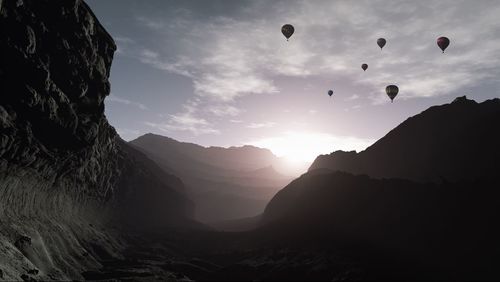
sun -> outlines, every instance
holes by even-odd
[[[284,133],[280,136],[264,138],[251,143],[254,145],[270,149],[273,153],[279,157],[282,157],[293,163],[308,162],[312,162],[319,152],[324,152],[332,149],[332,144],[327,144],[325,136],[318,136],[318,134],[306,132],[293,132],[289,131]]]
[[[292,165],[311,164],[318,155],[323,154],[327,154],[337,150],[341,150],[350,151],[355,150],[359,151],[364,149],[371,144],[371,140],[366,140],[353,137],[337,136],[328,133],[308,132],[287,131],[278,136],[263,138],[249,143],[249,144],[270,149],[275,155],[284,159]]]

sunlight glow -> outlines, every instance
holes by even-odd
[[[292,163],[301,163],[305,162],[310,163],[320,154],[327,154],[339,150],[350,151],[355,150],[359,152],[373,143],[373,140],[361,139],[356,137],[340,136],[335,136],[327,133],[307,132],[300,132],[288,131],[279,136],[261,138],[247,143],[256,146],[270,149],[273,153],[279,157],[283,157]]]

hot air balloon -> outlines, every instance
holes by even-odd
[[[364,65],[363,63],[361,67],[365,72],[368,67],[368,64],[365,63]]]
[[[395,85],[388,85],[386,88],[386,92],[390,99],[392,104],[393,100],[397,95],[399,91],[398,87]]]
[[[290,24],[286,24],[282,26],[281,30],[282,34],[286,37],[287,41],[293,35],[294,31],[294,27]]]
[[[449,46],[450,42],[450,40],[446,37],[439,37],[437,40],[437,44],[444,54],[445,49]]]
[[[380,38],[377,40],[377,44],[381,49],[382,51],[382,49],[386,44],[386,40],[384,38]]]
[[[331,90],[330,91],[329,89],[328,94],[330,97],[333,95],[333,91]]]

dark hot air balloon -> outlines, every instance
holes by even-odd
[[[444,54],[445,49],[449,46],[450,42],[450,40],[446,37],[439,37],[437,40],[437,44]]]
[[[362,68],[365,72],[368,67],[368,64],[362,64],[361,68]]]
[[[377,40],[377,44],[381,49],[382,51],[382,49],[386,44],[386,40],[384,38],[380,38]]]
[[[386,92],[390,99],[391,99],[391,103],[392,103],[394,99],[397,95],[399,91],[398,87],[395,85],[388,85],[386,88]]]
[[[294,27],[290,24],[286,24],[282,26],[281,30],[283,35],[286,37],[287,41],[293,35],[294,31]]]
[[[333,95],[333,91],[331,90],[330,91],[329,89],[328,94],[330,97]]]

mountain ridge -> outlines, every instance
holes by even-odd
[[[172,138],[154,134],[146,134],[130,142],[131,145],[139,149],[166,171],[179,176],[186,185],[188,194],[196,204],[198,218],[205,222],[218,222],[256,216],[263,211],[266,203],[274,194],[278,190],[288,183],[291,178],[281,174],[274,169],[274,165],[279,159],[268,150],[252,146],[232,147],[225,148],[221,147],[205,147],[190,143],[180,142]]]
[[[186,147],[190,147],[194,153],[187,155],[192,157],[192,154],[201,153],[205,155],[209,155],[207,159],[210,159],[210,154],[223,153],[227,155],[244,152],[245,154],[249,154],[258,153],[261,158],[267,158],[271,159],[276,157],[269,149],[256,147],[251,145],[233,146],[228,147],[214,146],[203,146],[195,143],[179,141],[170,137],[152,133],[147,133],[128,142],[130,143],[137,146],[137,145],[147,141],[146,139],[151,139],[153,138],[161,140],[161,142],[167,143],[176,147],[181,146]],[[242,166],[242,170],[249,170],[258,169],[261,167],[252,166],[248,167]],[[203,162],[211,165],[215,165],[208,160]],[[147,146],[144,143],[142,146],[143,147]],[[232,159],[236,159],[234,156]],[[224,168],[221,165],[220,168]]]
[[[431,107],[417,115],[407,119],[365,150],[359,153],[338,151],[330,154],[318,156],[310,167],[309,171],[320,168],[351,172],[357,174],[367,174],[374,177],[397,177],[423,181],[458,180],[462,176],[467,175],[472,178],[491,175],[498,163],[499,152],[494,145],[500,142],[500,135],[495,129],[500,123],[500,99],[491,99],[478,103],[463,96],[455,99],[452,103]],[[481,155],[483,159],[478,163],[472,164],[475,154]],[[464,139],[459,142],[453,142],[459,139]],[[405,159],[413,161],[407,163]]]

